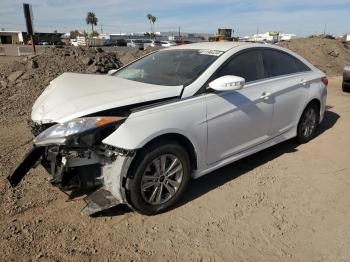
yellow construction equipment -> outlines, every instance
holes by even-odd
[[[231,41],[233,40],[232,35],[233,29],[221,29],[219,27],[218,31],[218,34],[213,36],[209,37],[209,41],[211,42],[222,41]]]

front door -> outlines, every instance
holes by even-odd
[[[259,50],[255,49],[235,55],[226,65],[224,65],[214,77],[219,77],[225,75],[235,75],[245,78],[246,84],[243,89],[234,91],[218,92],[213,92],[206,95],[208,133],[207,165],[228,157],[252,147],[269,139],[269,133],[273,111],[273,98],[269,96],[270,92],[268,85],[258,83],[264,76],[261,54]]]

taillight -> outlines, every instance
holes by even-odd
[[[327,77],[326,77],[322,78],[323,85],[324,84],[327,88],[328,84],[328,80]]]

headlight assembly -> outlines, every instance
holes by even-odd
[[[93,143],[96,137],[102,135],[107,135],[114,130],[115,130],[117,125],[121,124],[125,117],[87,117],[83,118],[79,118],[63,123],[54,125],[38,135],[34,140],[34,144],[37,146],[44,146],[53,144],[62,145],[71,144],[75,145],[79,145],[81,139],[85,144],[89,144]]]

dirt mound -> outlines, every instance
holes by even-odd
[[[284,42],[280,44],[280,45],[293,51],[299,54],[305,58],[314,65],[323,71],[328,75],[341,75],[343,71],[344,66],[350,63],[350,43],[337,39],[330,39],[322,37],[317,36],[315,37],[310,37],[306,38],[294,39],[289,42]]]
[[[0,122],[3,122],[14,117],[26,116],[30,113],[32,104],[41,93],[49,84],[49,82],[64,72],[91,73],[103,74],[112,69],[116,69],[129,62],[147,53],[149,51],[129,50],[124,52],[106,51],[100,48],[75,48],[68,47],[64,48],[45,48],[37,56],[31,56],[9,64],[5,66],[0,67],[0,94],[2,98],[0,101]]]

